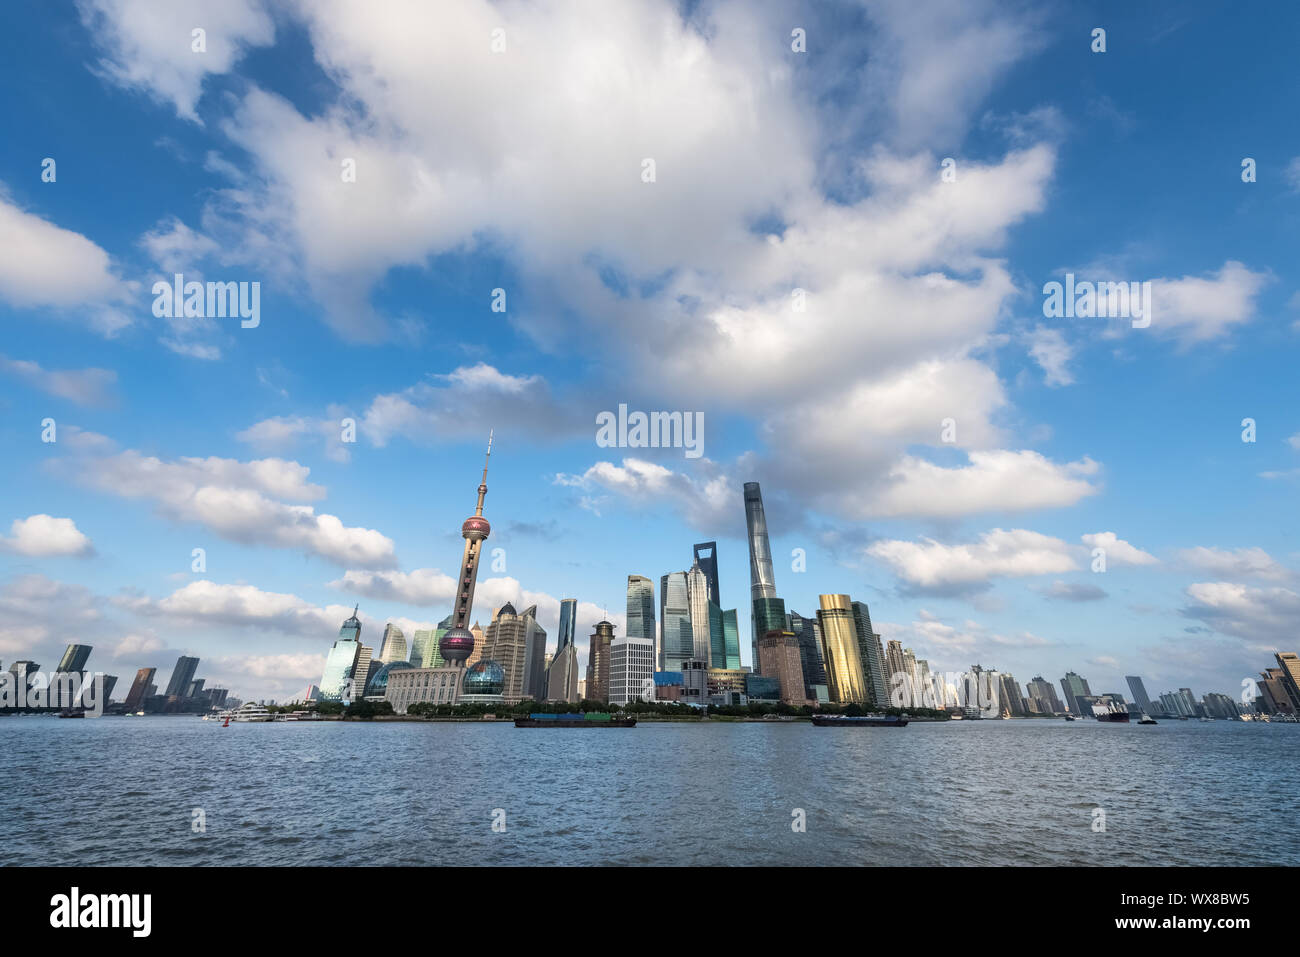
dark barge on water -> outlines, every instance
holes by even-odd
[[[811,719],[814,726],[823,727],[904,727],[909,723],[907,718],[894,715],[881,716],[877,715],[863,716],[815,715]]]
[[[607,727],[630,728],[636,726],[637,718],[631,717],[615,716],[605,712],[588,712],[590,713],[556,714],[533,713],[525,717],[515,718],[515,727],[520,728],[532,727],[571,728],[594,728]]]

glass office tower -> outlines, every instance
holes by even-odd
[[[626,638],[645,639],[654,642],[656,638],[653,582],[648,578],[638,575],[628,575],[627,580],[627,615]]]
[[[760,606],[759,601],[775,599],[776,595],[773,569],[766,521],[759,482],[744,483],[744,498],[751,570],[751,596],[754,614],[751,620],[751,641],[752,667],[757,674],[759,667],[757,647],[758,638],[770,630],[784,630],[784,608],[781,608],[780,621],[773,621],[770,614],[773,609],[769,606]]]
[[[660,578],[660,618],[662,633],[659,661],[661,671],[681,671],[682,662],[693,659],[694,643],[687,574],[683,571],[666,574]]]
[[[818,617],[822,633],[829,693],[831,700],[841,704],[855,703],[866,704],[870,701],[858,648],[857,633],[850,596],[839,594],[819,595],[820,607]]]
[[[338,638],[332,647],[327,660],[320,685],[320,700],[340,701],[345,697],[351,688],[361,649],[360,637],[361,625],[355,609],[353,615],[343,623]]]
[[[740,670],[741,664],[739,641],[737,609],[722,610],[722,623],[724,640],[725,668],[729,670]]]

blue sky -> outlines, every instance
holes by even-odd
[[[246,696],[287,698],[318,677],[327,649],[354,601],[375,644],[387,619],[411,629],[444,617],[489,427],[497,431],[486,511],[506,570],[483,569],[476,618],[508,599],[536,604],[553,639],[560,597],[580,598],[580,648],[602,614],[623,626],[625,578],[688,568],[693,542],[718,539],[723,603],[749,617],[742,482],[763,483],[781,597],[805,615],[833,591],[867,600],[884,639],[897,638],[942,672],[980,663],[1028,678],[1080,671],[1097,690],[1123,690],[1123,674],[1145,674],[1149,690],[1237,691],[1292,640],[1299,602],[1293,502],[1300,466],[1295,377],[1300,166],[1291,10],[1246,18],[1207,2],[1136,11],[1125,4],[843,3],[450,4],[299,3],[86,1],[11,4],[1,36],[0,262],[0,424],[9,458],[0,524],[0,659],[52,662],[70,639],[95,645],[92,666],[122,676],[198,653],[203,675]],[[1152,282],[1153,321],[1044,318],[1042,286],[1069,273],[1094,281]],[[155,318],[151,286],[180,271],[190,279],[261,284],[261,321]],[[704,454],[597,446],[595,416],[618,407],[703,414]],[[1093,548],[1106,548],[1106,572],[1091,572]],[[206,549],[206,572],[191,571],[192,549]],[[45,418],[57,422],[57,442],[40,441]],[[357,422],[356,442],[339,442],[346,418]]]

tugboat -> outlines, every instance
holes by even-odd
[[[1137,723],[1141,725],[1154,725],[1159,723],[1144,712],[1142,713],[1138,722]]]
[[[866,716],[814,715],[811,720],[814,726],[821,727],[905,727],[908,723],[908,718],[895,715],[880,716],[876,715]]]

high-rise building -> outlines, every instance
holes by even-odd
[[[1091,713],[1090,708],[1080,704],[1076,699],[1080,697],[1091,697],[1092,693],[1086,680],[1074,672],[1067,672],[1060,682],[1063,692],[1064,703],[1070,711],[1078,715],[1086,716]]]
[[[742,668],[739,644],[738,622],[737,609],[730,609],[721,611],[725,660],[725,667],[729,669],[738,669]]]
[[[579,699],[579,678],[578,653],[575,644],[571,641],[559,648],[552,658],[547,674],[547,688],[546,701],[576,703]]]
[[[1256,705],[1263,714],[1297,714],[1297,710],[1291,701],[1290,695],[1284,683],[1284,675],[1281,668],[1269,668],[1261,673],[1261,680],[1257,682],[1259,693]],[[1161,701],[1164,706],[1167,695],[1161,695]],[[1170,713],[1169,709],[1165,708],[1163,713]]]
[[[802,706],[808,702],[801,660],[799,642],[792,631],[771,631],[759,639],[759,650],[762,678],[773,678],[778,681],[780,690],[779,695],[781,701],[789,705]]]
[[[820,633],[820,627],[816,619],[803,616],[792,610],[788,616],[789,623],[788,630],[794,634],[799,644],[801,661],[801,668],[805,681],[805,698],[814,701],[820,700],[817,691],[818,686],[825,688],[827,683]]]
[[[712,647],[712,621],[710,611],[709,583],[705,574],[698,564],[694,564],[687,573],[688,601],[692,626],[692,657],[709,663]],[[720,609],[717,624],[720,639],[721,625]]]
[[[699,566],[706,576],[709,600],[721,606],[720,593],[718,574],[717,549],[716,541],[694,544],[694,563]]]
[[[558,633],[557,638],[557,651],[568,645],[574,645],[576,637],[577,599],[568,598],[561,601]]]
[[[547,633],[537,620],[537,606],[533,605],[525,609],[522,615],[525,625],[525,655],[526,669],[523,693],[525,698],[543,702],[546,697],[546,657]]]
[[[1151,702],[1140,676],[1126,676],[1126,681],[1135,701],[1143,713],[1148,713],[1151,711]]]
[[[475,639],[469,628],[482,542],[490,535],[490,524],[482,513],[487,488],[486,481],[493,436],[490,434],[483,472],[474,514],[462,523],[462,535],[465,541],[456,597],[452,607],[453,626],[441,637],[439,649],[442,657],[451,667],[464,667],[476,644]]]
[[[1028,709],[1018,683],[1013,675],[1004,672],[1001,676],[1001,694],[1002,702],[1013,717],[1022,717],[1028,714]]]
[[[360,638],[361,624],[355,607],[353,615],[342,624],[338,637],[330,650],[319,687],[321,700],[340,701],[351,694],[361,648]]]
[[[482,655],[484,644],[484,631],[476,620],[469,630],[475,642],[475,646],[469,657],[464,661],[464,667],[468,669],[482,659]],[[444,666],[449,666],[450,663],[444,662]]]
[[[148,693],[156,672],[155,668],[150,667],[139,669],[125,700],[125,707],[127,711],[133,713],[141,709],[142,702]]]
[[[437,629],[420,629],[413,632],[410,655],[408,661],[413,667],[420,668],[438,667],[443,663],[437,649],[438,640],[450,625],[448,620],[446,625],[440,633]]]
[[[69,644],[66,649],[56,669],[57,672],[81,672],[85,670],[85,666],[93,646],[77,644]]]
[[[623,635],[613,639],[610,645],[609,686],[609,702],[621,705],[637,700],[648,701],[654,700],[655,649],[653,639]]]
[[[184,698],[198,666],[199,658],[182,656],[178,659],[170,679],[165,694],[170,697]]]
[[[691,606],[687,572],[673,572],[660,577],[660,620],[661,624],[660,671],[680,671],[682,662],[692,659],[694,654],[694,633],[691,618]]]
[[[1293,713],[1300,713],[1300,657],[1293,653],[1274,653],[1281,675],[1282,684],[1291,702],[1293,709]]]
[[[523,615],[518,614],[513,605],[508,602],[494,612],[491,622],[485,630],[481,661],[494,661],[500,666],[504,675],[503,696],[507,703],[515,703],[523,699],[528,669],[527,651],[528,625]]]
[[[841,594],[824,594],[819,596],[818,619],[821,627],[829,692],[832,701],[842,704],[856,703],[867,704],[871,701],[861,663],[851,601],[849,596]]]
[[[400,628],[391,622],[386,625],[380,649],[379,662],[384,664],[396,661],[405,661],[407,654],[407,644],[404,634]]]
[[[1039,712],[1052,715],[1061,714],[1066,710],[1057,696],[1054,686],[1041,676],[1036,676],[1027,684],[1030,700],[1036,702]]]
[[[885,653],[887,673],[886,675],[887,683],[890,694],[906,679],[907,671],[904,660],[901,642],[891,639],[887,644]]]
[[[756,672],[759,667],[757,651],[758,637],[768,631],[784,628],[784,607],[779,622],[772,622],[772,606],[764,604],[760,613],[760,600],[776,599],[775,581],[766,521],[760,486],[757,482],[744,483],[743,492],[750,560],[751,580],[751,602],[754,610],[751,622],[751,642],[752,666]]]
[[[585,690],[584,695],[587,700],[606,702],[610,700],[610,678],[611,646],[614,639],[613,626],[608,620],[602,620],[595,625],[595,629],[590,638],[588,663],[585,681]]]
[[[656,622],[654,602],[654,587],[651,579],[638,575],[628,575],[627,580],[627,615],[626,638],[648,639],[653,645],[656,641]]]
[[[871,701],[877,708],[886,708],[890,706],[889,685],[883,653],[880,644],[880,636],[873,630],[867,603],[860,601],[853,601],[852,606],[856,637],[859,649],[859,655]]]
[[[373,670],[377,670],[377,664],[373,658],[373,650],[370,646],[361,645],[359,649],[352,682],[350,701],[362,701]]]

